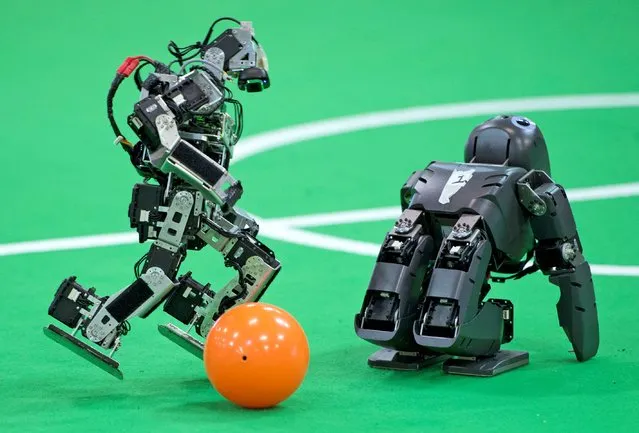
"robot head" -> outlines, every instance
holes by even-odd
[[[529,170],[542,170],[550,176],[550,164],[548,152],[545,141],[541,131],[535,123],[529,119],[520,116],[502,115],[490,119],[475,127],[471,133],[465,146],[464,159],[466,163],[476,163],[495,164],[519,167]]]
[[[207,62],[215,64],[215,68],[233,78],[237,78],[238,89],[250,92],[259,92],[270,87],[270,81],[268,73],[268,60],[264,50],[254,37],[254,30],[251,22],[232,20],[241,26],[237,28],[227,29],[211,42],[206,42],[201,49],[202,56]]]

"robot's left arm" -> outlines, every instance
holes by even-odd
[[[580,361],[588,360],[596,354],[599,346],[599,334],[598,319],[594,289],[590,267],[583,255],[574,217],[565,190],[554,182],[544,171],[531,170],[517,184],[519,199],[522,205],[532,214],[531,223],[536,240],[535,257],[536,263],[544,274],[549,276],[550,282],[560,288],[560,298],[557,304],[557,309],[560,325],[564,330],[573,347],[576,357]]]

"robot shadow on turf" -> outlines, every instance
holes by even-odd
[[[424,170],[413,173],[401,190],[402,214],[384,240],[360,312],[355,318],[355,331],[359,337],[384,348],[372,354],[368,361],[372,367],[409,370],[418,369],[444,361],[443,368],[446,373],[480,376],[492,376],[528,364],[528,352],[500,350],[501,344],[510,342],[514,334],[514,306],[509,300],[486,298],[492,282],[502,283],[509,279],[519,279],[540,269],[560,291],[560,298],[556,306],[560,324],[571,343],[578,361],[586,361],[597,353],[599,342],[598,316],[590,268],[583,256],[575,221],[565,190],[550,178],[550,162],[544,137],[536,124],[525,117],[502,115],[488,120],[473,129],[465,146],[464,163],[431,162]]]
[[[48,314],[73,330],[69,333],[52,324],[43,329],[46,335],[118,378],[123,378],[118,363],[112,357],[130,328],[128,320],[134,317],[146,317],[164,302],[164,311],[189,327],[185,332],[172,324],[159,326],[161,333],[196,356],[202,357],[203,341],[189,333],[191,329],[204,338],[215,321],[223,312],[239,303],[259,300],[281,268],[272,251],[257,240],[258,225],[248,214],[235,206],[243,191],[241,183],[228,173],[229,163],[242,132],[243,107],[224,83],[235,80],[240,90],[257,93],[270,86],[266,55],[255,38],[251,23],[225,17],[214,21],[203,40],[193,45],[181,48],[171,41],[168,50],[176,59],[167,65],[145,56],[128,57],[118,69],[107,96],[107,113],[118,143],[127,153],[131,162],[144,181],[134,186],[129,212],[131,227],[138,229],[139,241],[153,240],[150,250],[134,266],[136,280],[132,284],[109,296],[98,296],[94,288],[87,289],[78,283],[74,276],[65,279],[59,287],[49,308]],[[178,271],[189,250],[200,250],[208,245],[222,254],[225,265],[235,269],[238,275],[216,293],[210,287],[195,280],[189,271],[177,278]],[[132,74],[141,95],[127,121],[140,140],[135,146],[124,137],[113,115],[113,99],[121,83]],[[215,25],[224,21],[230,21],[239,26],[225,30],[212,40]],[[143,81],[140,70],[150,65],[154,70]],[[90,341],[84,343],[79,334]]]

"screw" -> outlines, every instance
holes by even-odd
[[[534,215],[539,216],[543,215],[545,213],[546,209],[545,205],[541,202],[533,202],[531,205],[531,211]]]
[[[569,262],[573,260],[576,256],[576,252],[573,245],[569,243],[564,243],[561,247],[561,251],[562,257],[565,261]]]
[[[470,227],[466,224],[459,224],[454,227],[452,235],[456,238],[458,239],[462,239],[466,238],[471,235]]]
[[[401,233],[406,233],[410,231],[413,227],[413,225],[411,221],[407,219],[401,219],[399,220],[398,220],[395,226],[396,232]]]

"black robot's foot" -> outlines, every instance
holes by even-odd
[[[48,337],[82,357],[113,376],[121,380],[123,379],[123,375],[119,368],[119,363],[112,358],[102,353],[70,334],[51,324],[44,328],[44,334]]]
[[[168,324],[164,325],[158,325],[158,329],[161,334],[187,351],[200,359],[203,359],[203,343],[191,335],[172,324]]]
[[[522,351],[507,351],[503,350],[498,352],[492,357],[472,359],[457,359],[453,358],[449,359],[444,363],[443,368],[444,372],[451,374],[487,377],[494,376],[528,364],[529,362],[529,356],[528,352]]]
[[[400,370],[419,370],[432,365],[445,361],[449,356],[436,354],[428,355],[411,352],[401,352],[390,349],[381,349],[372,354],[368,359],[368,365],[374,368]]]

